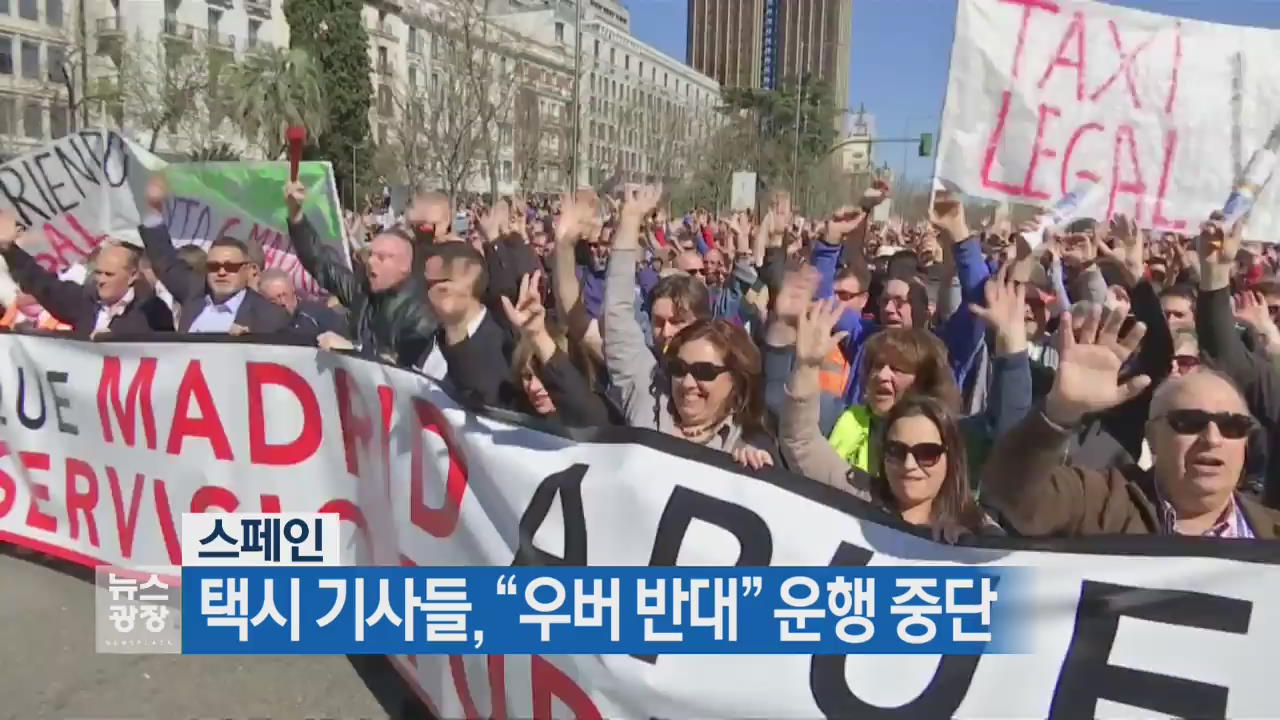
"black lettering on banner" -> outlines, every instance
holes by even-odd
[[[693,519],[697,519],[714,525],[734,535],[741,547],[735,566],[769,566],[772,558],[772,535],[766,522],[755,512],[745,507],[678,485],[673,491],[659,521],[649,566],[654,567],[674,567]],[[632,655],[637,659],[652,664],[656,663],[657,655]]]
[[[65,143],[61,142],[54,146],[54,152],[58,157],[63,167],[64,172],[82,198],[86,195],[84,188],[76,178],[76,174],[81,176],[87,184],[100,185],[98,178],[76,144],[76,138],[72,135]],[[73,160],[66,151],[68,147],[75,152],[77,160]]]
[[[100,131],[88,130],[81,130],[78,135],[86,150],[93,162],[94,166],[101,169],[104,164],[104,159],[103,154],[98,151],[102,149],[102,134]]]
[[[1085,580],[1082,584],[1073,634],[1063,665],[1050,710],[1050,717],[1094,717],[1099,698],[1174,717],[1226,717],[1228,688],[1216,685],[1109,664],[1121,616],[1161,623],[1243,635],[1248,633],[1253,603],[1243,600],[1197,592],[1136,587]]]
[[[108,132],[106,140],[106,150],[103,157],[102,168],[103,174],[109,185],[114,188],[120,187],[127,181],[129,168],[129,153],[124,139],[115,132]]]
[[[58,385],[66,383],[69,377],[68,373],[60,371],[48,371],[46,375],[49,385],[50,394],[53,399],[56,419],[59,431],[65,434],[78,435],[78,427],[64,420],[61,410],[70,408],[70,400],[58,394]]]
[[[35,393],[39,399],[40,411],[38,417],[29,417],[26,412],[27,378],[26,368],[18,367],[18,382],[17,407],[19,420],[24,427],[34,430],[42,427],[45,423],[47,410],[41,381],[38,373],[32,373],[35,379],[36,388]]]
[[[37,221],[32,218],[36,216],[43,220],[49,220],[50,216],[46,210],[33,204],[25,195],[27,184],[20,172],[12,166],[7,165],[0,168],[0,192],[19,215],[24,225],[31,226]]]
[[[966,695],[981,656],[942,656],[930,684],[915,698],[902,706],[888,708],[869,704],[860,698],[849,688],[845,673],[846,655],[814,655],[811,660],[810,685],[815,702],[824,715],[829,718],[863,717],[876,718],[954,717],[957,709]],[[841,543],[828,566],[833,567],[855,567],[868,565],[874,555],[873,551],[848,543]]]
[[[48,216],[56,215],[53,209],[53,204],[43,185],[40,183],[41,178],[36,174],[31,165],[27,160],[23,160],[21,164],[31,182],[44,201],[46,207],[49,208]]]
[[[53,205],[57,207],[60,213],[66,213],[79,205],[79,200],[73,200],[68,203],[58,196],[58,190],[67,186],[65,182],[54,182],[49,168],[45,167],[45,162],[53,158],[53,152],[41,152],[34,157],[36,167],[49,189],[53,201]]]
[[[581,490],[581,486],[588,468],[586,464],[579,463],[548,476],[540,483],[519,522],[519,545],[511,566],[585,566],[587,562],[587,532]],[[557,495],[560,497],[563,521],[564,557],[542,550],[534,545],[533,539],[548,515]]]

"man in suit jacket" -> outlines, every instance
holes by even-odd
[[[268,300],[286,310],[292,316],[290,329],[293,334],[315,343],[318,336],[326,332],[331,332],[343,337],[348,335],[347,322],[334,311],[322,303],[299,298],[292,280],[288,274],[278,268],[270,268],[260,272],[258,290]]]
[[[103,242],[93,263],[93,270],[85,285],[62,280],[47,270],[16,243],[19,233],[16,216],[11,209],[0,212],[0,253],[7,263],[12,277],[22,290],[32,296],[56,319],[71,326],[75,334],[85,336],[110,330],[119,333],[139,333],[174,330],[172,315],[168,308],[142,279],[139,272],[140,252],[133,246],[110,240]]]
[[[268,301],[248,286],[251,274],[248,249],[242,241],[227,237],[216,239],[209,248],[203,277],[180,259],[164,221],[162,211],[168,190],[160,179],[154,177],[148,184],[146,197],[148,209],[139,230],[157,278],[171,293],[178,308],[178,331],[193,333],[268,334],[285,331],[292,322],[287,312]]]

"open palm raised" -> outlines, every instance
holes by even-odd
[[[1137,347],[1145,333],[1145,326],[1139,323],[1121,337],[1120,330],[1124,317],[1119,313],[1111,313],[1104,323],[1101,318],[1101,309],[1095,305],[1077,326],[1070,313],[1063,313],[1058,337],[1060,360],[1054,385],[1046,401],[1045,412],[1052,422],[1065,426],[1075,425],[1085,414],[1099,412],[1117,406],[1140,394],[1152,382],[1147,375],[1139,375],[1120,385],[1119,376],[1123,364]]]

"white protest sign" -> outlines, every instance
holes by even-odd
[[[1105,189],[1081,214],[1101,219],[1122,212],[1147,227],[1193,234],[1213,210],[1221,209],[1242,167],[1280,121],[1280,75],[1275,72],[1276,47],[1280,47],[1280,31],[1214,24],[1075,0],[960,0],[938,158],[938,174],[972,196],[1044,206],[1052,205],[1083,181],[1098,183]],[[1273,182],[1260,197],[1246,232],[1247,239],[1280,241],[1280,182]]]
[[[756,202],[756,196],[757,176],[755,172],[743,171],[733,172],[732,178],[731,209],[735,211],[754,210]]]
[[[981,564],[1034,567],[1028,654],[969,657],[903,656],[467,656],[396,657],[395,662],[440,717],[515,717],[854,717],[900,713],[905,717],[1092,717],[1097,716],[1274,717],[1280,714],[1270,660],[1280,633],[1280,566],[1276,544],[1137,538],[1076,542],[1003,540],[972,548],[935,544],[839,490],[779,471],[743,472],[726,455],[647,431],[612,429],[597,442],[577,442],[506,419],[466,412],[429,380],[408,371],[308,348],[213,342],[88,343],[0,334],[0,439],[0,537],[87,565],[161,566],[179,563],[182,512],[333,512],[342,519],[341,545],[363,564],[428,565],[775,566]]]

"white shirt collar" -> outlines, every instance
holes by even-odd
[[[247,294],[247,287],[220,303],[215,301],[211,295],[206,295],[206,301],[205,308],[214,310],[216,312],[224,312],[229,313],[234,316],[238,313],[239,309]]]

